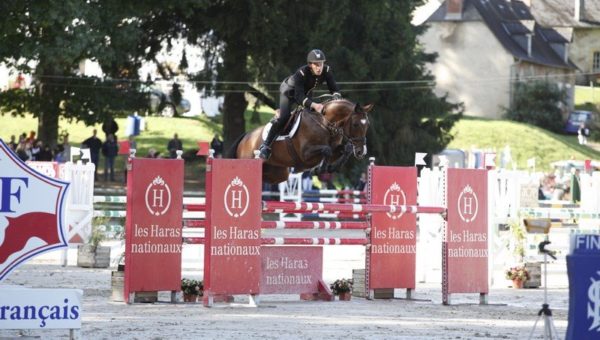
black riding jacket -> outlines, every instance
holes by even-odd
[[[313,101],[311,100],[313,90],[319,85],[326,82],[329,90],[331,94],[339,93],[339,89],[334,79],[333,74],[329,65],[324,65],[321,75],[317,76],[311,72],[309,65],[305,65],[300,68],[292,75],[286,78],[282,83],[280,88],[280,92],[297,103],[309,108]]]

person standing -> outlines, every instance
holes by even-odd
[[[219,158],[222,156],[223,152],[223,141],[221,141],[218,134],[214,134],[214,138],[212,140],[210,144],[211,149],[215,150],[214,151],[214,156],[215,158]]]
[[[90,154],[91,162],[95,165],[94,174],[94,178],[97,179],[97,171],[99,164],[100,151],[102,148],[102,142],[97,136],[97,130],[93,128],[92,136],[83,141],[82,146],[86,147],[90,150]]]
[[[177,157],[176,151],[179,150],[183,150],[182,143],[182,141],[178,138],[178,134],[176,132],[173,137],[168,143],[167,148],[168,153],[169,151],[169,158],[173,158],[173,159]]]
[[[12,151],[16,151],[16,150],[18,143],[17,144],[15,135],[12,135],[11,134],[9,143],[7,144]]]
[[[112,134],[115,139],[116,137],[116,132],[118,131],[119,127],[117,123],[112,116],[113,115],[109,115],[106,119],[102,125],[102,130],[105,134],[105,140],[108,140],[108,134]]]
[[[587,138],[589,135],[589,130],[586,126],[585,123],[581,123],[579,128],[578,131],[578,140],[580,145],[586,145],[587,143]]]
[[[104,180],[107,181],[109,177],[110,172],[110,181],[115,181],[114,172],[114,161],[118,153],[118,148],[119,150],[118,144],[115,139],[114,135],[109,134],[107,140],[103,143],[102,148],[102,153],[105,159],[104,174]]]

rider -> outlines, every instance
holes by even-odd
[[[307,54],[307,64],[298,69],[293,75],[287,77],[282,83],[280,87],[280,111],[279,116],[272,119],[272,125],[267,137],[263,142],[259,149],[260,153],[259,157],[266,160],[271,156],[271,144],[279,134],[289,119],[291,111],[291,105],[296,104],[310,108],[317,112],[322,112],[323,105],[311,100],[313,90],[320,84],[327,82],[328,88],[334,99],[342,98],[338,87],[334,79],[330,66],[325,64],[326,59],[324,53],[318,49],[314,49]]]

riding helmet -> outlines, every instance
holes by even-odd
[[[307,61],[308,63],[315,62],[325,62],[326,60],[325,54],[320,50],[318,49],[314,49],[310,51],[307,56]]]

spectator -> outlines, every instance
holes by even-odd
[[[335,189],[335,187],[333,183],[334,175],[333,173],[325,172],[318,176],[319,181],[322,183],[322,189]]]
[[[178,139],[178,135],[179,134],[175,133],[172,139],[168,142],[167,149],[167,150],[169,154],[169,158],[176,158],[177,156],[176,151],[179,150],[183,150],[182,143],[180,139]]]
[[[66,133],[61,137],[63,138],[62,147],[62,162],[67,162],[71,161],[71,146],[69,142],[69,135],[70,134]]]
[[[215,150],[214,151],[214,157],[217,158],[221,158],[223,153],[223,141],[220,139],[218,134],[215,134],[210,144],[211,149]]]
[[[108,135],[112,134],[114,140],[116,137],[116,132],[118,131],[119,127],[117,123],[112,116],[113,115],[109,115],[104,122],[102,126],[102,130],[105,134],[105,140],[108,141]]]
[[[42,149],[42,141],[34,141],[31,148],[31,160],[34,161],[39,161],[39,155]]]
[[[585,123],[581,123],[579,128],[578,131],[578,140],[580,145],[586,145],[587,143],[587,138],[589,135],[589,130],[585,125]]]
[[[37,156],[37,160],[40,161],[52,161],[53,157],[52,151],[49,145],[44,145],[42,141],[37,141],[40,145],[41,149],[40,153]]]
[[[130,135],[128,138],[129,145],[129,149],[131,150],[133,149],[137,150],[137,142],[135,141],[135,137],[134,135]]]
[[[104,174],[104,180],[107,181],[109,177],[110,172],[110,181],[115,181],[114,172],[114,161],[118,153],[119,148],[117,143],[113,134],[109,134],[107,140],[103,143],[102,148],[102,154],[105,159]]]
[[[367,180],[367,176],[366,172],[362,172],[358,181],[354,188],[355,190],[364,191],[366,186]]]
[[[99,165],[99,161],[100,151],[102,148],[102,142],[97,136],[97,130],[93,128],[92,136],[84,140],[81,146],[90,150],[90,154],[91,162],[95,165],[94,174],[94,178],[97,179],[97,170]]]
[[[304,191],[311,190],[313,185],[312,180],[312,175],[310,170],[309,170],[302,172],[302,190]]]
[[[32,144],[33,146],[36,139],[36,132],[34,131],[30,131],[30,133],[28,137],[27,136],[26,141]]]
[[[16,151],[17,156],[24,162],[30,160],[30,153],[27,149],[27,146],[25,140],[21,140],[17,146]]]
[[[16,150],[18,143],[17,144],[15,135],[11,135],[9,143],[7,144],[11,149],[12,151],[16,151]]]

